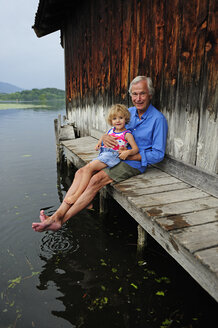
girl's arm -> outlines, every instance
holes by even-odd
[[[131,147],[131,149],[125,150],[120,150],[119,153],[120,153],[119,158],[122,158],[120,159],[125,160],[128,156],[137,154],[139,151],[139,149],[136,143],[132,134],[130,133],[126,133],[125,137]]]
[[[95,149],[97,152],[100,148],[102,143],[103,137],[103,135],[99,140],[96,146],[95,145]]]

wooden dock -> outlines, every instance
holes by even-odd
[[[205,184],[198,179],[192,178],[193,182],[190,185],[185,177],[190,175],[182,172],[183,180],[168,173],[157,167],[149,167],[145,173],[113,185],[109,185],[104,188],[138,223],[142,233],[144,231],[148,232],[182,267],[218,302],[218,199],[216,194],[217,186],[217,179],[213,177],[210,182],[211,187],[209,192]],[[79,168],[96,157],[96,151],[93,149],[96,144],[96,138],[89,136],[72,140],[62,141],[61,145],[67,159]],[[201,184],[201,188],[195,186]]]

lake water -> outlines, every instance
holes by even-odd
[[[98,215],[96,198],[94,211],[84,211],[71,220],[58,232],[35,233],[31,227],[32,221],[38,221],[39,209],[44,207],[49,215],[58,207],[73,176],[73,171],[68,173],[64,166],[61,171],[56,167],[55,140],[53,122],[59,113],[64,114],[64,110],[28,109],[0,110],[0,228],[0,286],[1,290],[0,309],[0,328],[62,328],[74,327],[81,328],[111,328],[115,327],[126,328],[208,328],[217,327],[217,304],[170,256],[150,238],[142,260],[136,259],[136,224],[132,218],[115,203],[111,203],[111,211],[106,215]]]

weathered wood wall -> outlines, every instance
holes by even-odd
[[[73,121],[82,135],[88,135],[93,128],[103,131],[107,128],[105,117],[109,107],[112,103],[121,102],[129,105],[130,101],[127,91],[129,83],[136,75],[146,75],[152,77],[156,92],[152,103],[164,113],[168,121],[169,129],[167,148],[167,153],[187,163],[192,164],[212,172],[218,172],[217,157],[217,143],[218,137],[217,114],[217,71],[216,67],[217,53],[215,29],[216,10],[215,6],[216,0],[194,0],[190,1],[174,0],[94,0],[88,2],[75,12],[69,14],[62,32],[63,43],[65,50],[67,102],[67,114],[69,119]]]

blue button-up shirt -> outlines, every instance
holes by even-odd
[[[143,173],[146,169],[147,165],[155,164],[163,160],[166,146],[167,132],[168,128],[166,119],[162,113],[157,110],[151,103],[145,113],[141,116],[140,120],[138,114],[136,107],[129,108],[131,116],[130,122],[126,126],[132,133],[138,147],[141,157],[141,161],[137,161],[125,160],[125,163],[139,170]]]

